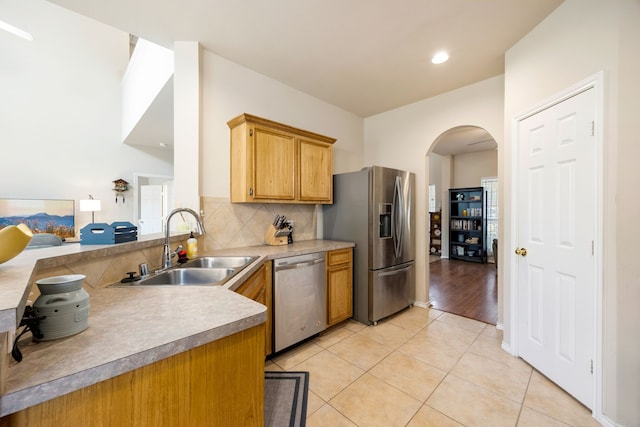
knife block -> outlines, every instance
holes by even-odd
[[[270,224],[265,234],[265,243],[269,245],[273,245],[275,246],[288,244],[288,236],[291,232],[283,229],[277,230],[273,224]],[[278,234],[282,234],[282,232],[286,232],[282,235],[276,235]]]

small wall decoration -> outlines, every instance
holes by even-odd
[[[118,199],[120,198],[122,199],[122,203],[125,203],[125,199],[124,192],[128,191],[128,184],[129,184],[126,180],[122,179],[118,179],[113,181],[114,185],[114,190],[116,193],[115,202],[118,203]]]

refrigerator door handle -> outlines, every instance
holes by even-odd
[[[411,264],[397,269],[388,269],[383,272],[376,273],[380,277],[389,276],[393,275],[410,270],[410,269],[414,267],[412,262]]]
[[[404,207],[404,203],[402,190],[401,177],[396,176],[394,189],[394,193],[391,213],[392,221],[393,234],[394,250],[396,258],[400,258],[402,254],[404,235],[404,220],[405,220],[403,211]]]

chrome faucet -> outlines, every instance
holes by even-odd
[[[166,219],[164,226],[165,226],[165,241],[163,250],[162,263],[162,269],[165,269],[171,267],[171,260],[173,255],[170,249],[170,221],[173,216],[177,213],[186,212],[190,214],[196,219],[197,225],[197,231],[199,235],[203,235],[205,231],[204,227],[197,213],[191,209],[187,208],[177,208],[170,212]]]

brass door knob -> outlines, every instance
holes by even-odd
[[[518,248],[515,250],[515,254],[518,255],[525,256],[527,255],[527,251],[526,248]]]

